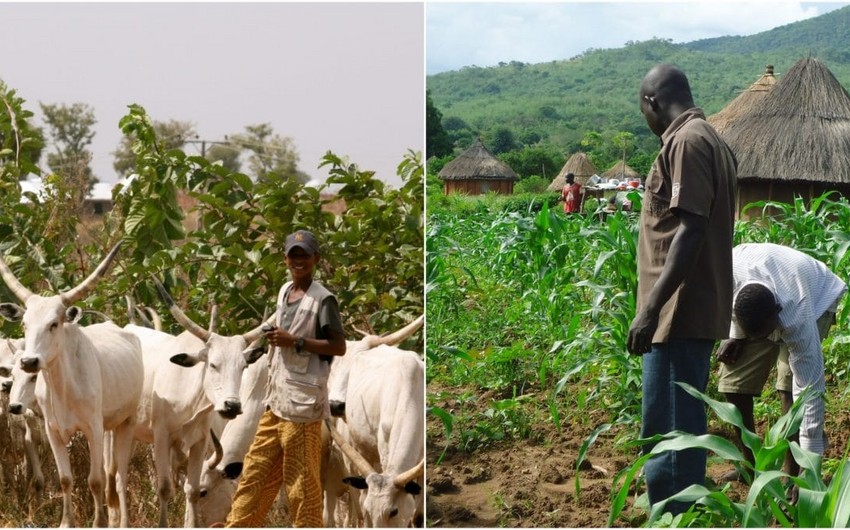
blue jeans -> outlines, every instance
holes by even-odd
[[[653,344],[651,351],[643,356],[642,385],[643,396],[641,437],[645,438],[678,430],[696,435],[707,434],[707,417],[704,403],[692,397],[674,382],[687,383],[705,393],[709,375],[711,354],[715,340],[691,340],[681,339],[662,344]],[[654,504],[679,492],[692,484],[704,484],[707,457],[704,449],[689,449],[681,451],[669,451],[655,456],[646,462],[644,469],[650,503]],[[667,511],[677,514],[686,511],[690,505],[686,503],[675,502],[667,504]],[[652,444],[643,446],[644,454],[653,448]]]

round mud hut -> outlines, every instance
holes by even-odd
[[[738,189],[737,206],[739,214],[746,205],[752,202],[766,200],[793,204],[795,197],[800,196],[807,202],[829,190],[835,190],[845,197],[850,195],[850,96],[826,66],[819,60],[809,57],[799,61],[757,102],[750,109],[728,125],[721,135],[732,149],[738,160]],[[762,212],[750,211],[747,215],[758,215]]]
[[[512,194],[514,183],[520,179],[512,168],[491,154],[478,138],[473,145],[453,160],[443,167],[438,176],[444,183],[444,193],[447,195],[451,193],[461,193],[469,195],[480,195],[491,191],[502,194]]]
[[[626,181],[632,181],[641,180],[642,176],[636,171],[623,161],[621,160],[601,175],[604,179],[616,179],[621,182]]]
[[[715,129],[718,133],[722,135],[730,124],[734,122],[751,110],[753,106],[764,98],[777,82],[774,72],[774,65],[767,65],[763,74],[750,87],[743,91],[734,99],[721,110],[717,113],[708,117],[707,120]]]
[[[584,187],[591,176],[599,174],[596,168],[584,152],[575,152],[567,161],[547,189],[551,191],[555,191],[560,192],[565,184],[565,178],[568,173],[573,173],[575,177],[575,181]]]

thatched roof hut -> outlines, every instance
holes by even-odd
[[[567,161],[547,189],[553,191],[561,191],[565,183],[565,176],[572,171],[575,177],[575,181],[584,186],[589,178],[599,173],[586,154],[582,152],[575,152]]]
[[[600,176],[606,179],[616,179],[620,181],[638,180],[642,178],[640,174],[623,161],[621,160]]]
[[[777,81],[774,72],[774,65],[767,65],[764,72],[757,81],[741,93],[721,110],[717,113],[707,118],[707,120],[721,135],[725,131],[729,124],[735,121],[745,114],[771,90]]]
[[[764,200],[791,202],[796,195],[808,200],[828,190],[837,190],[845,196],[850,195],[850,96],[824,64],[818,60],[810,57],[797,62],[760,101],[726,128],[722,136],[738,157],[738,211],[749,202]]]
[[[504,194],[512,194],[514,182],[520,179],[513,169],[490,153],[478,138],[473,145],[453,160],[444,166],[438,174],[439,178],[444,181],[444,194],[458,192],[473,195],[477,195],[492,191]]]

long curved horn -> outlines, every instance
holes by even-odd
[[[13,293],[22,303],[26,303],[27,299],[33,295],[33,292],[26,288],[15,276],[2,257],[0,257],[0,275],[6,284]]]
[[[211,335],[207,330],[195,323],[177,306],[160,281],[154,277],[153,280],[158,291],[161,297],[168,307],[174,318],[188,331],[206,343]]]
[[[329,420],[325,420],[330,433],[334,441],[364,477],[376,472],[373,467],[369,464],[363,456],[358,452],[342,437]]]
[[[213,304],[211,310],[210,316],[210,320],[208,330],[211,333],[215,333],[216,331],[219,308],[218,304]]]
[[[389,334],[379,337],[371,336],[367,337],[370,348],[380,345],[397,345],[412,335],[421,327],[424,322],[424,315],[420,315],[419,317],[399,330]]]
[[[61,294],[60,297],[64,305],[69,306],[82,299],[93,289],[101,277],[104,276],[119,250],[121,244],[119,241],[93,272],[80,284],[66,292]]]
[[[423,460],[418,464],[414,467],[396,476],[394,480],[394,485],[399,488],[404,488],[407,483],[416,478],[423,475],[424,471],[425,461],[423,457]]]
[[[210,429],[210,433],[213,445],[215,449],[215,459],[208,465],[208,469],[212,470],[216,468],[221,461],[223,457],[223,450],[222,446],[213,429]]]
[[[136,306],[133,309],[137,316],[140,318],[142,326],[152,328],[153,324],[148,317],[143,307]]]
[[[148,319],[149,319],[154,330],[158,331],[162,331],[162,321],[160,315],[153,308],[145,306],[141,306],[143,311],[147,314]]]
[[[95,316],[99,318],[104,322],[113,322],[111,318],[102,312],[96,310],[86,309],[82,311],[83,314],[88,315]]]
[[[124,296],[127,309],[127,315],[129,324],[136,325],[134,310],[134,305],[132,297],[128,294],[125,294]]]

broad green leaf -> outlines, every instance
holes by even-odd
[[[606,423],[596,427],[592,432],[582,443],[580,447],[576,463],[575,483],[576,497],[578,499],[580,495],[580,475],[579,471],[590,447],[601,433],[606,432],[612,428],[614,424]]]
[[[651,452],[653,455],[672,450],[678,451],[688,449],[703,449],[710,450],[725,460],[740,461],[745,460],[744,456],[734,443],[725,438],[715,435],[709,434],[696,436],[686,433],[676,433],[675,437],[664,440],[655,445]]]
[[[762,513],[758,512],[758,503],[763,492],[771,486],[778,486],[781,478],[787,476],[785,473],[778,471],[768,471],[758,475],[753,482],[749,489],[741,522],[742,526],[747,527],[764,527],[765,521]],[[774,487],[772,491],[768,493],[784,495],[784,491],[781,487],[777,488]]]

